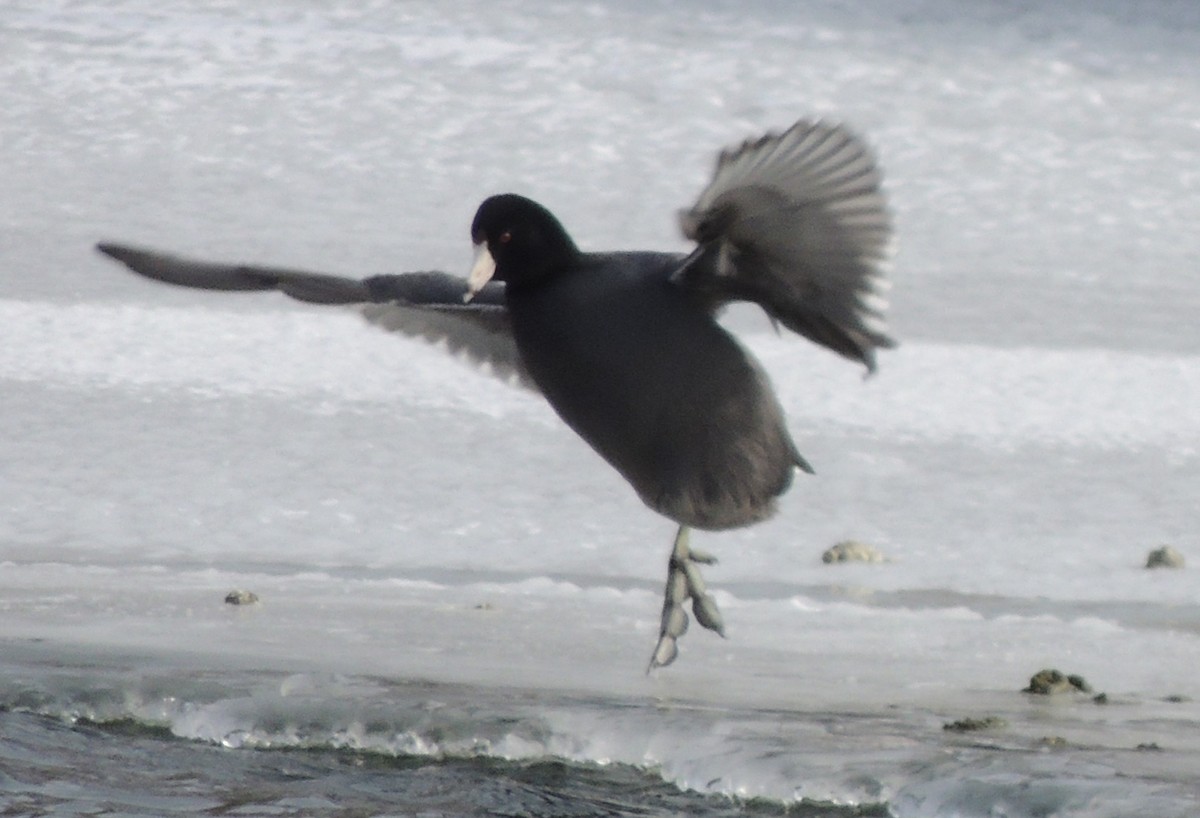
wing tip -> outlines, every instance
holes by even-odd
[[[144,252],[132,247],[114,242],[102,240],[98,242],[94,245],[94,249],[101,254],[120,262],[128,265],[132,259]]]
[[[870,335],[869,344],[860,349],[858,358],[865,367],[864,379],[870,378],[877,374],[877,366],[876,351],[882,349],[896,349],[900,345],[897,340],[880,332]]]

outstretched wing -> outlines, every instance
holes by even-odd
[[[801,121],[782,133],[771,133],[720,153],[713,178],[691,209],[680,212],[682,231],[699,245],[675,275],[675,281],[719,303],[731,300],[753,300],[782,325],[874,370],[874,349],[896,345],[886,334],[884,294],[890,284],[883,278],[891,252],[892,226],[874,156],[860,139],[839,124]]]
[[[277,290],[306,303],[359,306],[366,320],[385,329],[432,342],[443,342],[451,352],[462,354],[474,363],[489,366],[495,374],[507,378],[516,376],[523,385],[536,389],[521,363],[512,334],[502,283],[491,283],[466,304],[462,299],[467,290],[467,280],[439,272],[425,272],[379,275],[358,279],[280,268],[199,261],[158,252],[111,243],[99,243],[96,249],[144,276],[171,284],[201,289],[229,291]]]

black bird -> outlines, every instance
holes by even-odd
[[[682,606],[690,598],[698,623],[723,635],[722,618],[697,566],[716,560],[688,546],[688,528],[719,530],[749,525],[772,516],[796,469],[812,472],[786,429],[783,411],[761,366],[715,319],[722,305],[739,300],[757,302],[773,321],[873,370],[875,349],[895,346],[884,330],[884,272],[890,252],[892,227],[873,154],[856,136],[840,125],[802,120],[781,133],[770,133],[721,152],[711,181],[693,207],[680,213],[682,231],[697,244],[690,254],[647,252],[583,253],[547,208],[514,193],[494,196],[481,203],[470,230],[480,254],[467,280],[435,271],[373,276],[362,280],[268,267],[200,262],[108,242],[97,249],[145,276],[178,285],[219,290],[279,290],[304,302],[364,305],[365,318],[388,329],[447,343],[542,392],[563,420],[628,481],[646,505],[680,524],[669,561],[659,639],[649,669],[672,663],[689,620]]]

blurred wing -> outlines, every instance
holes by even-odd
[[[395,298],[363,306],[361,312],[369,322],[384,329],[435,343],[443,343],[451,353],[462,356],[476,365],[487,367],[496,376],[506,380],[514,379],[529,390],[539,391],[521,361],[512,333],[509,313],[503,303],[492,303],[483,293],[489,290],[499,293],[502,301],[503,285],[491,283],[468,304],[462,303],[462,295],[466,290],[466,280],[439,273],[413,273],[398,275],[379,276],[367,280],[373,289],[380,280],[395,279],[391,286],[398,286],[407,291],[407,298]],[[412,281],[413,277],[438,276],[445,280],[458,302],[428,301],[428,291],[414,292],[412,285],[442,287],[440,283]]]
[[[474,363],[487,366],[501,378],[515,377],[525,386],[536,389],[520,361],[512,333],[502,284],[489,284],[468,303],[463,302],[467,281],[438,271],[376,276],[358,279],[279,268],[197,261],[163,253],[103,242],[96,249],[139,274],[163,282],[192,288],[229,291],[277,290],[306,303],[360,306],[366,320],[387,330],[433,342],[443,342],[451,352],[461,354]]]
[[[800,121],[781,134],[769,134],[720,153],[713,179],[692,208],[679,214],[682,231],[699,245],[675,275],[675,281],[716,301],[747,300],[758,303],[770,316],[792,330],[874,370],[874,349],[896,345],[886,334],[884,294],[889,286],[884,276],[891,253],[892,225],[874,158],[864,143],[840,124]]]

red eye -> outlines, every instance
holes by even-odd
[[[511,241],[512,237],[511,232],[506,230],[501,233],[498,238],[500,243],[505,244]]]

